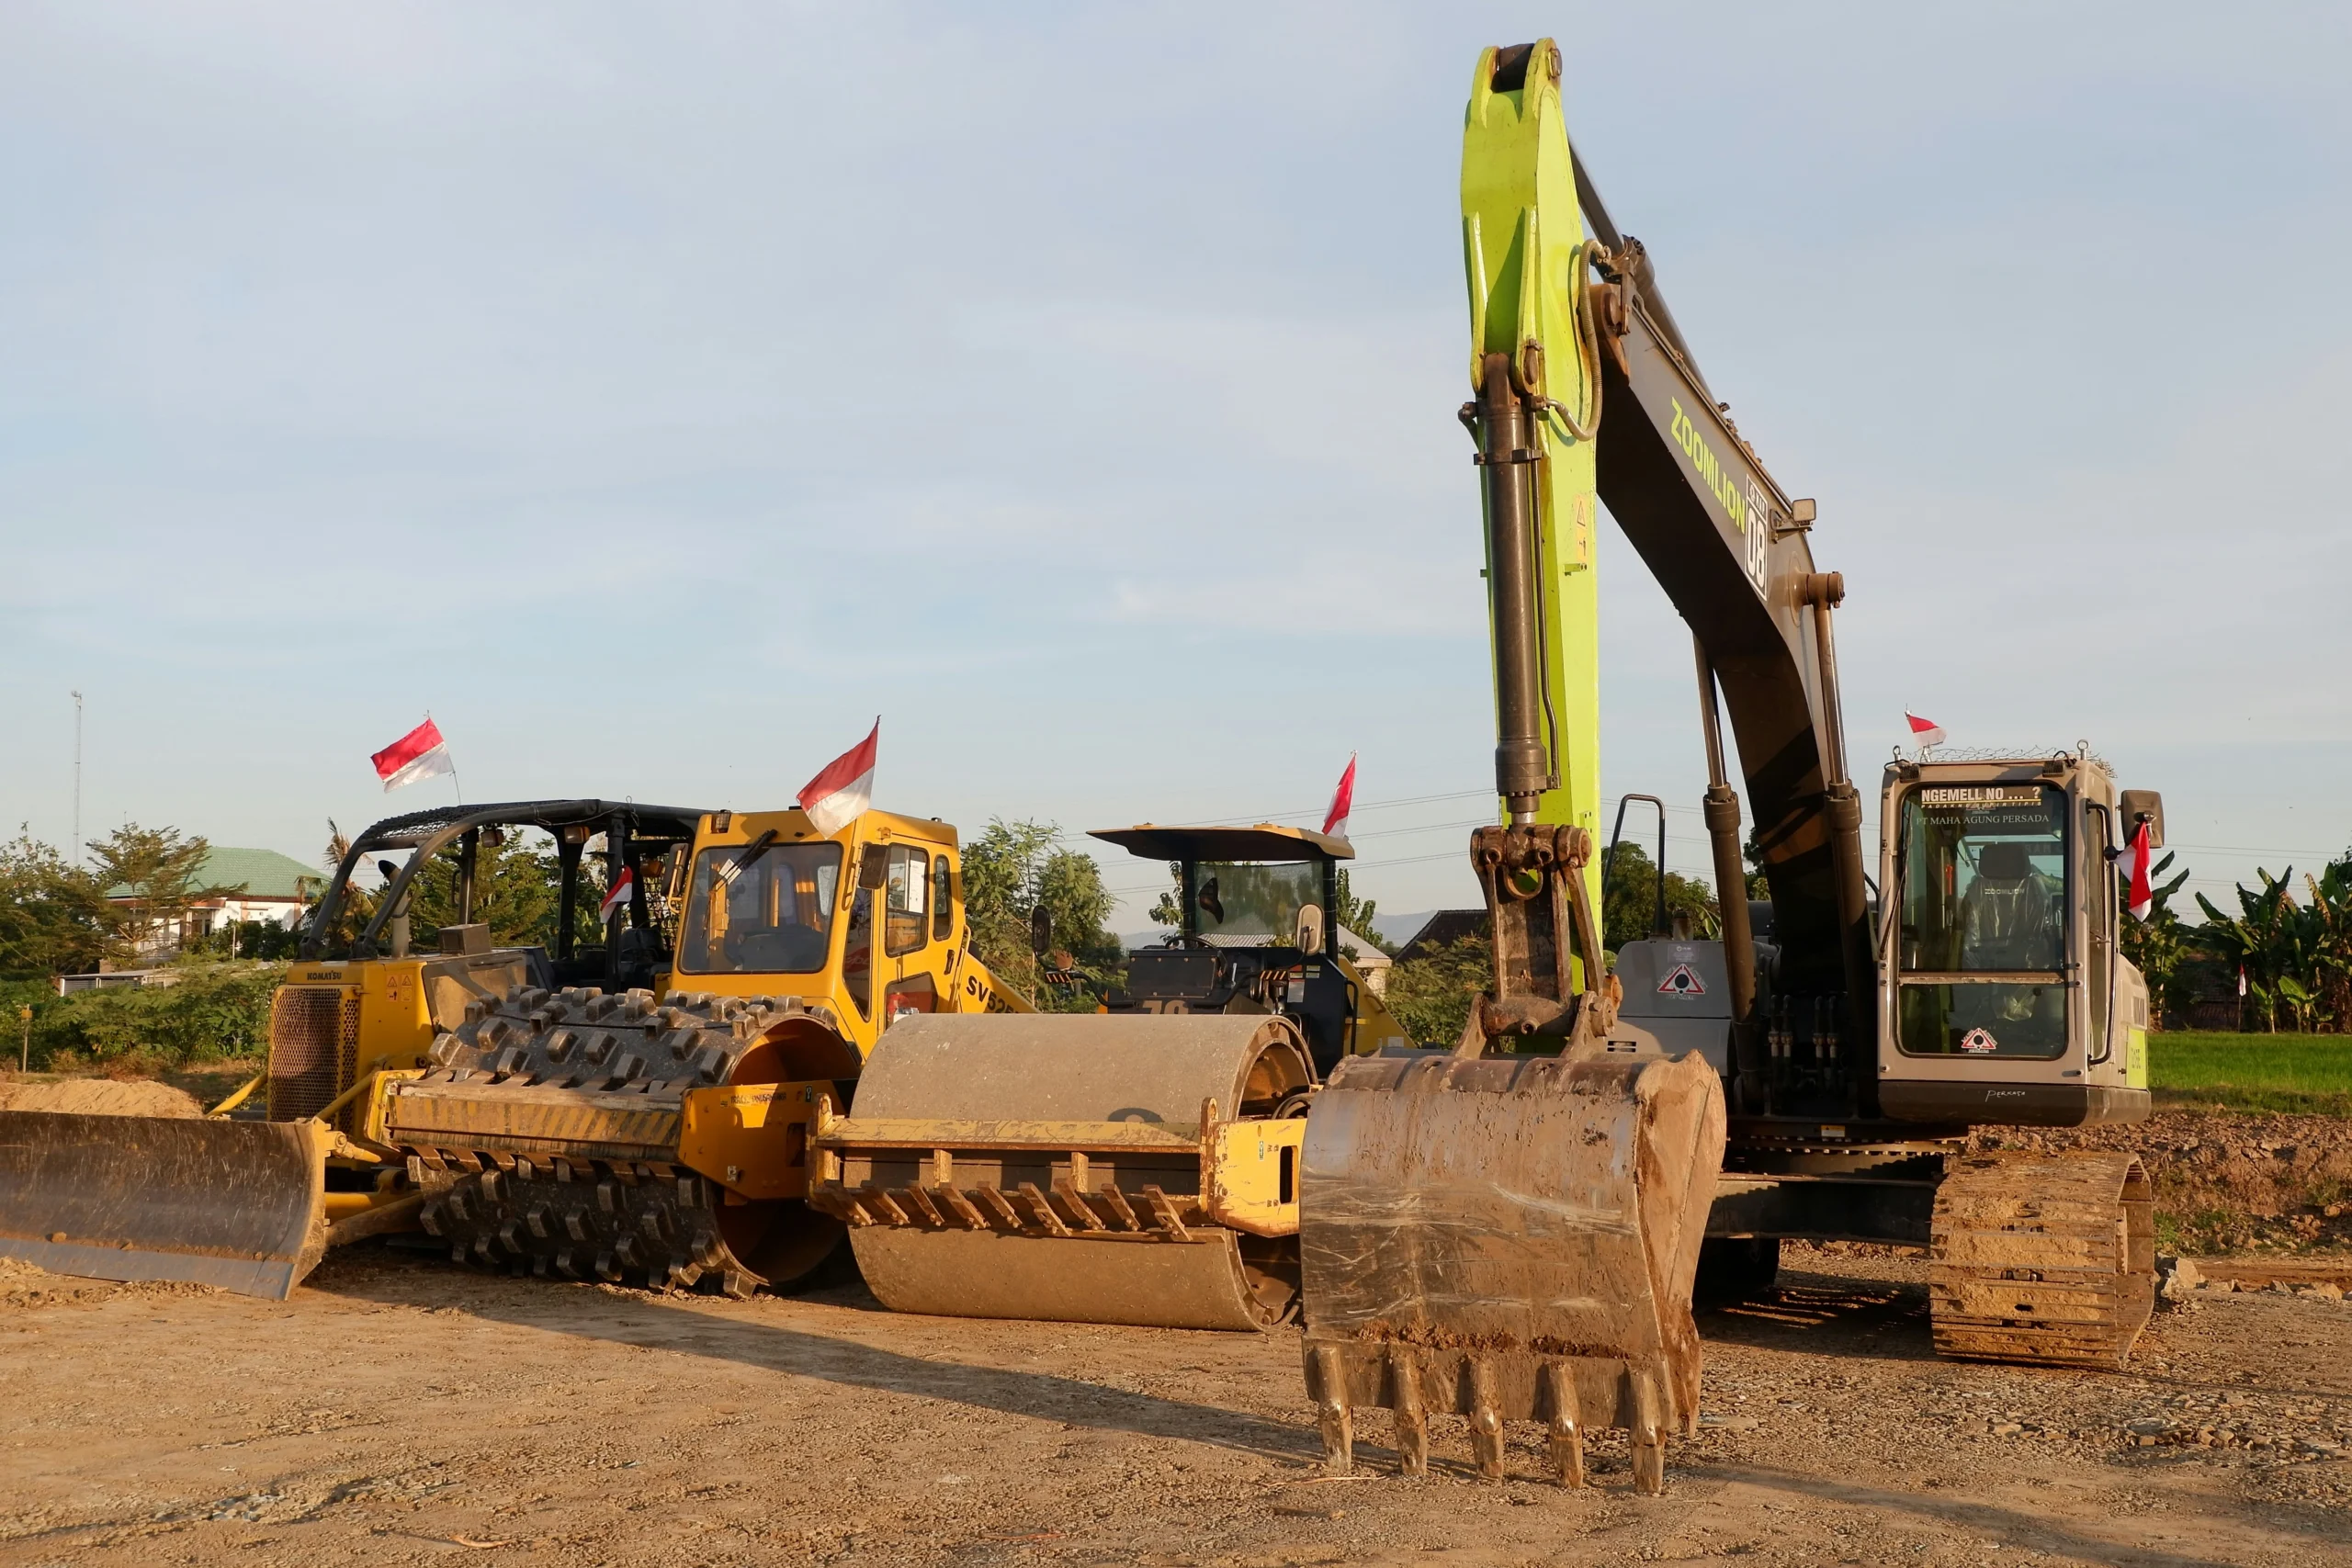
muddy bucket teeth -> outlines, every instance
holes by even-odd
[[[1696,1427],[1701,1355],[1690,1296],[1726,1131],[1719,1079],[1695,1053],[1682,1057],[1358,1057],[1342,1064],[1313,1104],[1305,1144],[1300,1198],[1306,1378],[1322,1422],[1328,1464],[1338,1472],[1351,1465],[1354,1410],[1369,1405],[1391,1410],[1408,1472],[1425,1467],[1430,1412],[1468,1416],[1480,1471],[1501,1474],[1505,1421],[1544,1422],[1552,1470],[1565,1484],[1582,1484],[1586,1430],[1623,1427],[1632,1437],[1636,1486],[1659,1490],[1667,1435]]]
[[[317,1262],[327,1244],[323,1218],[324,1165],[332,1132],[315,1123],[0,1111],[0,1252],[58,1273],[117,1280],[181,1280],[271,1299],[284,1300]]]

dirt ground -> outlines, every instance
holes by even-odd
[[[203,1115],[204,1107],[183,1089],[153,1080],[70,1077],[52,1080],[11,1077],[0,1083],[0,1110],[187,1118]]]
[[[481,1562],[1276,1565],[1324,1563],[1499,1565],[1733,1559],[1758,1563],[2352,1563],[2352,1305],[2274,1292],[2197,1293],[2188,1311],[2161,1313],[2124,1376],[1944,1364],[1931,1357],[1916,1259],[1796,1248],[1772,1301],[1705,1315],[1707,1427],[1672,1449],[1667,1496],[1631,1494],[1621,1440],[1600,1443],[1595,1487],[1572,1494],[1540,1481],[1537,1427],[1514,1432],[1512,1480],[1475,1481],[1460,1422],[1437,1432],[1430,1479],[1396,1479],[1376,1412],[1360,1422],[1360,1478],[1322,1479],[1293,1333],[1253,1336],[894,1317],[855,1288],[743,1303],[481,1275],[374,1243],[334,1257],[288,1303],[270,1303],[186,1286],[125,1287],[55,1279],[14,1264],[0,1280],[0,1564]]]
[[[2126,1150],[2140,1156],[2154,1181],[2160,1247],[2198,1254],[2282,1249],[2295,1252],[2352,1250],[2352,1119],[2318,1115],[2236,1111],[2185,1106],[2162,1111],[2143,1123],[2067,1130],[1982,1129],[1971,1137],[1974,1146],[1991,1148]]]

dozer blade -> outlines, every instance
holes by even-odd
[[[324,1162],[333,1133],[316,1123],[7,1111],[0,1113],[0,1252],[58,1273],[116,1280],[183,1280],[282,1301],[315,1265],[326,1246],[323,1220]]]
[[[1329,1464],[1343,1472],[1349,1462],[1354,1406],[1390,1408],[1408,1472],[1426,1468],[1428,1412],[1467,1414],[1481,1471],[1501,1473],[1504,1420],[1534,1418],[1550,1424],[1552,1463],[1565,1483],[1582,1484],[1582,1433],[1587,1427],[1623,1427],[1633,1435],[1636,1484],[1653,1492],[1662,1485],[1664,1433],[1696,1426],[1701,1350],[1690,1304],[1698,1254],[1724,1145],[1724,1111],[1718,1077],[1695,1052],[1683,1057],[1358,1057],[1342,1064],[1312,1106],[1303,1156],[1301,1236],[1307,1387],[1321,1414]]]

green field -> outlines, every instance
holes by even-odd
[[[2248,1111],[2277,1111],[2352,1115],[2352,1035],[2183,1032],[2153,1033],[2149,1036],[2151,1085],[2161,1105],[2211,1104]]]

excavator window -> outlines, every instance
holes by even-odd
[[[1897,874],[1900,1043],[1905,1054],[2047,1059],[2063,1055],[2067,1038],[2066,919],[2070,828],[2065,793],[2045,784],[1917,787],[1903,798]]]
[[[707,849],[695,860],[677,958],[679,971],[691,974],[811,973],[824,969],[829,953],[831,913],[841,874],[841,847],[833,842],[780,846],[772,842]]]
[[[935,858],[933,865],[933,937],[934,941],[946,942],[952,937],[954,912],[951,867],[948,857],[943,854]]]

